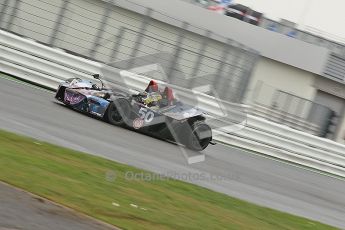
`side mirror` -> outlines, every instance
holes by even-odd
[[[100,75],[98,74],[93,74],[92,76],[96,79],[100,80],[98,79],[100,79]]]

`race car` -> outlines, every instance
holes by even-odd
[[[163,139],[177,143],[193,150],[200,151],[206,148],[212,141],[212,130],[206,123],[204,113],[199,109],[193,106],[185,104],[175,98],[171,88],[167,87],[161,92],[158,88],[158,84],[152,79],[146,89],[140,92],[134,94],[105,88],[99,74],[93,74],[94,79],[100,81],[100,85],[89,80],[85,80],[78,78],[72,78],[60,83],[56,92],[55,98],[71,108],[103,119],[113,125],[125,127],[145,133]]]

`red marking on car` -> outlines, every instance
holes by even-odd
[[[133,120],[133,127],[134,129],[138,129],[142,127],[144,124],[144,120],[140,118],[137,118]]]

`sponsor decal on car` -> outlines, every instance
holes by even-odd
[[[66,90],[65,97],[64,96],[64,101],[68,103],[69,104],[74,105],[79,103],[85,99],[85,96],[84,95]]]
[[[141,129],[139,128],[143,127],[144,123],[144,120],[140,118],[137,118],[133,120],[133,128],[136,129]]]

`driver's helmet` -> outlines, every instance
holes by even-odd
[[[162,98],[161,94],[158,92],[153,92],[151,93],[147,93],[143,99],[143,103],[148,106],[150,107],[155,106],[156,106],[160,103],[159,102]]]

